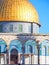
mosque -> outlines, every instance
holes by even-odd
[[[30,0],[0,0],[0,65],[5,64],[3,65],[8,64],[21,64],[23,65],[28,64],[32,64],[30,65],[35,64],[40,64],[38,65],[43,64],[49,64],[49,36],[48,34],[44,35],[46,34],[41,34],[40,35],[39,30],[42,25],[40,23],[38,14],[35,8],[29,1]]]

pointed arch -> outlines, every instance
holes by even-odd
[[[41,42],[40,45],[40,55],[46,56],[49,55],[49,40],[45,40]]]
[[[10,52],[13,48],[14,49],[18,50],[19,53],[21,53],[22,44],[21,41],[20,41],[16,39],[15,39],[11,41],[10,46]]]
[[[32,40],[28,40],[25,44],[25,49],[26,53],[38,54],[37,53],[37,46],[36,41]]]

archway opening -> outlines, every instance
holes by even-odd
[[[28,55],[28,57],[26,57],[26,59],[25,59],[25,64],[26,64],[26,60],[28,60],[27,64],[31,64],[31,65],[35,63],[37,64],[38,62],[37,62],[37,53],[38,53],[37,51],[39,50],[37,50],[37,44],[36,44],[36,41],[33,40],[29,40],[25,43],[25,51],[26,51],[26,56]],[[34,58],[36,59],[36,61],[34,60]],[[36,57],[36,58],[35,57]]]
[[[11,41],[11,43],[10,43],[10,47],[9,47],[9,61],[8,62],[9,64],[16,64],[21,62],[21,55],[20,54],[21,54],[22,50],[21,48],[22,48],[22,45],[21,44],[22,44],[21,41],[15,39]],[[14,59],[14,60],[11,61],[11,58]],[[14,61],[14,60],[16,60]],[[10,57],[11,56],[11,57]],[[13,58],[12,57],[13,57]],[[16,57],[16,58],[15,57]],[[15,58],[15,59],[14,58]],[[10,62],[11,61],[11,62]]]
[[[18,64],[18,50],[16,49],[12,49],[10,53],[10,64]]]

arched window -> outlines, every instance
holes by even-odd
[[[23,30],[23,25],[21,24],[18,25],[19,29],[18,27],[18,32],[22,32]]]
[[[10,27],[10,31],[8,32],[13,32],[13,25],[10,25],[9,29]]]
[[[34,47],[36,47],[36,41],[30,40],[28,40],[25,44],[25,51],[27,54],[30,53],[35,54],[36,53],[37,54],[35,50],[38,49]]]
[[[49,41],[48,40],[44,40],[40,45],[41,49],[40,51],[40,55],[42,55],[47,56],[49,52]]]

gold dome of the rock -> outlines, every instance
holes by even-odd
[[[19,21],[28,22],[34,22],[39,24],[39,20],[37,11],[36,10],[28,0],[0,0],[0,21],[17,21],[21,22]]]

